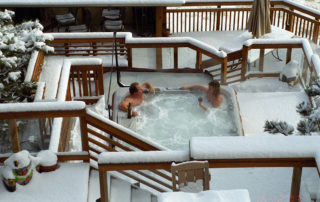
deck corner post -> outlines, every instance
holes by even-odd
[[[16,119],[8,119],[9,130],[11,139],[12,149],[13,152],[16,153],[20,151],[20,146],[18,132],[17,124]]]
[[[300,198],[299,196],[300,192],[300,188],[302,172],[302,167],[294,167],[293,170],[292,181],[290,195],[290,201],[292,197],[292,202],[300,202]]]
[[[245,77],[247,66],[247,62],[248,48],[247,46],[243,46],[242,54],[242,58],[241,73],[241,81],[245,81]]]
[[[101,198],[100,202],[107,202],[109,201],[108,194],[108,186],[107,175],[107,171],[100,171],[99,169],[99,173],[100,189],[100,194]]]

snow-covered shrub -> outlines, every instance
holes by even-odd
[[[34,21],[27,21],[17,25],[11,20],[15,13],[12,11],[5,10],[4,12],[0,11],[0,103],[9,103],[20,102],[27,98],[32,98],[31,93],[32,90],[36,89],[37,85],[34,81],[28,82],[24,82],[25,75],[31,55],[34,50],[41,50],[47,53],[53,53],[55,48],[45,45],[47,41],[53,40],[52,35],[42,33],[43,27],[38,20]],[[11,142],[10,140],[8,126],[6,120],[0,120],[0,151],[3,152],[10,151]],[[18,128],[19,132],[26,125],[26,121],[19,121]]]
[[[287,136],[293,132],[294,131],[294,127],[292,125],[288,124],[285,122],[279,121],[281,122],[275,121],[269,121],[267,120],[264,127],[264,131],[267,131],[271,133],[281,133]]]

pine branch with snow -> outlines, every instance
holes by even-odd
[[[285,135],[286,137],[294,131],[294,127],[292,125],[288,124],[285,122],[279,121],[281,122],[273,121],[268,121],[268,120],[265,122],[264,131],[268,131],[270,133],[280,133]]]
[[[317,79],[315,80],[308,86],[307,87],[305,90],[306,93],[310,96],[315,96],[320,95],[320,79]]]
[[[310,104],[303,101],[304,102],[300,103],[296,106],[297,110],[296,110],[302,117],[306,117],[310,115],[313,109],[312,108]]]
[[[34,50],[40,50],[49,53],[54,53],[54,48],[47,45],[46,42],[54,39],[52,35],[42,33],[43,27],[38,20],[32,21],[28,21],[15,25],[11,18],[16,14],[12,11],[5,10],[4,12],[0,12],[0,83],[1,81],[0,90],[0,103],[16,102],[20,102],[24,99],[30,96],[30,92],[36,88],[36,84],[33,82],[24,82],[24,77],[31,55]]]
[[[300,121],[297,126],[297,130],[303,135],[311,135],[311,132],[317,132],[319,131],[318,126],[318,124],[309,119],[305,119],[307,120],[300,120]]]

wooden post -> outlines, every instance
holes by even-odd
[[[86,118],[85,116],[83,117],[79,117],[80,119],[81,135],[82,147],[82,151],[89,151],[88,137],[87,126]],[[87,160],[86,162],[88,162]]]
[[[163,29],[162,23],[163,7],[156,7],[156,37],[162,37],[162,27]],[[156,48],[156,69],[162,69],[162,48]]]
[[[128,63],[128,67],[131,68],[132,68],[132,48],[127,48]]]
[[[65,49],[65,53],[68,58],[70,55],[69,47],[69,43],[64,43],[64,46],[66,46]]]
[[[217,14],[217,19],[216,30],[220,30],[220,13],[222,12],[218,11]],[[218,4],[217,8],[221,8],[220,4],[219,6]]]
[[[287,48],[286,60],[286,64],[287,64],[291,61],[292,49],[293,48]]]
[[[319,25],[315,24],[313,32],[313,41],[317,46],[318,41],[319,31]],[[316,21],[319,21],[319,18],[315,18]]]
[[[243,46],[242,53],[242,60],[241,75],[241,81],[245,81],[245,77],[247,66],[247,62],[248,48],[247,46]]]
[[[105,171],[99,171],[99,175],[100,187],[100,192],[101,198],[100,202],[108,202],[108,189],[107,172]]]
[[[260,49],[259,64],[259,71],[263,72],[264,59],[264,55],[265,49],[263,48]]]
[[[225,85],[226,84],[227,70],[227,64],[228,60],[227,62],[227,56],[224,60],[224,61],[221,65],[221,85]]]
[[[302,172],[302,167],[294,167],[293,170],[292,180],[290,196],[290,202],[292,197],[292,202],[300,202],[299,198],[300,188]]]
[[[96,51],[97,47],[93,47],[93,56],[96,56],[97,54],[97,49]],[[96,46],[97,44],[96,43],[92,43],[92,46]],[[115,54],[117,54],[116,52]]]
[[[195,68],[197,69],[201,69],[202,67],[202,53],[201,53],[197,51],[196,54],[196,63]]]
[[[289,17],[288,21],[289,23],[289,27],[286,26],[286,30],[292,32],[293,26],[293,18],[292,14],[289,14],[288,12]],[[291,11],[294,12],[294,9],[290,8]]]
[[[8,119],[9,130],[11,139],[12,146],[12,150],[15,154],[16,153],[20,151],[20,146],[18,132],[17,126],[16,119]]]
[[[174,69],[178,69],[178,47],[174,47]]]
[[[270,20],[272,26],[273,24],[273,13],[275,12],[270,9]],[[274,8],[274,5],[269,6],[273,8]]]

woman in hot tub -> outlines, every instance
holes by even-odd
[[[214,80],[207,85],[209,85],[208,88],[201,85],[184,86],[180,88],[181,90],[194,89],[198,89],[203,91],[206,93],[206,97],[209,102],[211,103],[213,108],[216,108],[220,106],[220,105],[223,101],[222,97],[220,94],[220,84],[218,81]],[[208,109],[202,102],[202,99],[199,98],[199,106],[205,110],[209,110]]]

